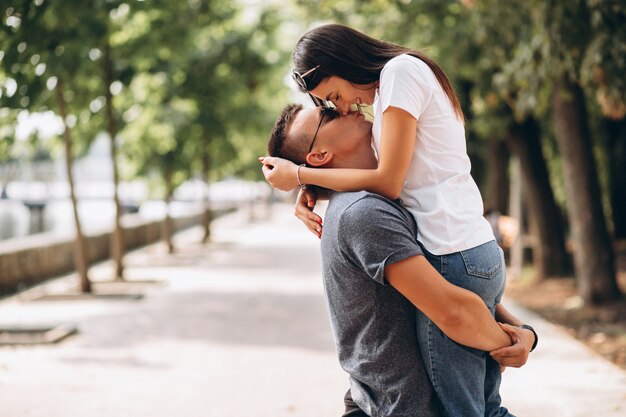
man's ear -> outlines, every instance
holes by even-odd
[[[306,160],[307,164],[313,167],[319,167],[327,165],[333,160],[334,154],[330,152],[326,151],[320,152],[312,152],[306,155]]]

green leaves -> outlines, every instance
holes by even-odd
[[[154,160],[172,152],[181,156],[177,163],[191,175],[199,168],[198,155],[210,149],[213,179],[234,173],[260,178],[256,157],[264,152],[267,136],[275,118],[290,96],[284,80],[290,65],[290,53],[297,39],[310,25],[323,21],[339,21],[356,27],[371,35],[425,51],[442,65],[458,89],[469,115],[467,131],[488,136],[489,126],[504,126],[511,116],[501,108],[509,107],[520,120],[531,113],[540,119],[548,117],[551,82],[556,73],[567,71],[588,89],[606,116],[618,118],[626,114],[626,46],[626,7],[620,1],[576,0],[527,1],[379,0],[334,2],[323,0],[313,2],[255,3],[219,0],[155,1],[15,0],[2,10],[0,41],[0,108],[23,109],[33,112],[55,108],[52,93],[56,80],[63,79],[76,138],[84,150],[98,132],[105,130],[105,91],[114,91],[113,108],[119,131],[118,140],[127,157],[126,175],[143,175]],[[103,81],[104,52],[109,47],[113,81]]]
[[[2,17],[0,43],[0,110],[21,109],[33,112],[56,108],[53,91],[58,79],[63,81],[68,107],[68,119],[79,149],[85,150],[94,137],[106,127],[106,90],[113,92],[113,115],[119,128],[118,141],[126,162],[120,166],[126,178],[160,171],[179,182],[191,177],[200,168],[199,156],[208,148],[212,154],[214,178],[246,172],[260,179],[256,156],[264,153],[266,138],[276,115],[287,100],[287,91],[282,84],[291,44],[278,38],[282,22],[275,9],[261,5],[245,5],[239,2],[198,0],[178,2],[162,1],[90,1],[68,0],[60,2],[22,0],[1,11]],[[9,118],[3,118],[0,134],[6,139],[14,136]],[[110,62],[113,80],[105,81],[105,61]],[[5,140],[1,149],[7,153],[13,141]],[[105,50],[110,50],[110,56],[105,59]]]

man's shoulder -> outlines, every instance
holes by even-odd
[[[350,213],[357,214],[364,210],[369,211],[374,207],[381,207],[396,210],[403,208],[398,203],[377,194],[365,191],[360,191],[358,192],[331,192],[330,199],[329,210],[331,210],[337,214]]]
[[[411,225],[414,221],[412,215],[398,202],[377,194],[364,191],[358,192],[339,192],[331,194],[330,203],[328,209],[327,214],[335,218],[337,222],[346,225],[354,225],[362,228],[370,226],[375,226],[381,222],[397,221]]]

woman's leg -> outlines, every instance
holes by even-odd
[[[480,417],[511,416],[506,409],[500,406],[499,388],[500,374],[495,375],[491,365],[495,363],[486,352],[463,346],[449,339],[430,319],[420,312],[418,316],[418,337],[423,358],[432,383],[445,411],[447,417]],[[426,253],[426,257],[437,270],[450,282],[460,287],[465,288],[481,296],[493,314],[496,305],[500,300],[504,289],[505,273],[504,261],[500,247],[493,241],[469,250],[443,256],[438,256]]]

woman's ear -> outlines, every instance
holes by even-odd
[[[331,152],[325,151],[319,152],[313,152],[309,153],[306,157],[307,164],[313,167],[321,167],[329,164],[332,160],[334,156]]]

